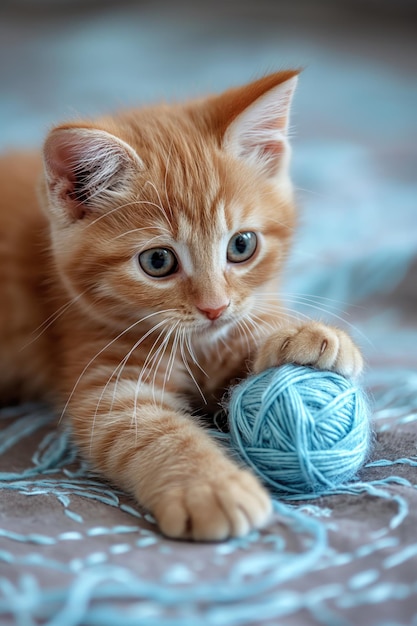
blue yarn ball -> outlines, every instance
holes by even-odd
[[[262,372],[243,381],[232,390],[229,402],[229,424],[231,444],[241,457],[252,467],[262,480],[276,491],[290,494],[319,493],[338,486],[354,478],[368,454],[371,434],[368,403],[364,393],[350,380],[336,373],[289,364]]]

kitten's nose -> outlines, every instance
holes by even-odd
[[[221,316],[225,309],[227,309],[230,303],[229,301],[228,303],[217,308],[201,308],[197,306],[198,310],[205,315],[208,319],[212,321],[217,319]]]

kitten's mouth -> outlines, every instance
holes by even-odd
[[[230,316],[222,316],[214,320],[199,321],[195,329],[199,333],[205,334],[209,333],[215,333],[219,331],[224,331],[230,328],[236,321],[235,319]]]

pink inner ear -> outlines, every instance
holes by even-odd
[[[83,135],[86,131],[59,129],[52,132],[45,143],[44,154],[49,186],[56,200],[65,207],[65,211],[75,220],[83,218],[87,212],[85,204],[89,197],[85,187],[88,176],[88,168],[90,164],[85,162],[84,154],[86,146],[85,135]]]
[[[274,141],[268,141],[262,142],[256,141],[250,142],[248,141],[243,144],[240,154],[241,158],[248,158],[256,151],[259,158],[268,160],[279,159],[283,153],[285,148],[284,149],[283,141],[278,140]]]
[[[74,148],[69,141],[70,137],[68,132],[65,132],[65,136],[61,138],[59,131],[55,131],[49,137],[45,145],[45,157],[48,167],[49,173],[56,177],[64,177],[70,180],[72,180],[74,176],[74,163],[76,163],[76,156]]]
[[[233,120],[226,131],[224,138],[224,147],[236,156],[246,160],[249,165],[256,167],[268,177],[275,176],[288,170],[289,143],[287,137],[287,131],[291,99],[296,83],[296,77],[292,76],[286,81],[274,86],[255,100]]]
[[[270,142],[262,144],[260,148],[261,155],[268,158],[273,159],[279,160],[284,151],[284,146],[282,141],[276,141],[274,142]]]
[[[258,125],[254,133],[250,134],[242,138],[239,156],[244,159],[253,161],[255,160],[262,164],[264,170],[267,175],[274,175],[278,169],[282,158],[286,148],[284,140],[280,132],[279,119],[277,120],[270,120],[262,125]],[[276,135],[276,140],[273,136]]]
[[[54,188],[60,201],[64,203],[67,211],[73,219],[77,220],[84,218],[86,211],[82,198],[76,195],[77,181],[76,170],[81,157],[78,155],[74,145],[69,142],[69,132],[63,137],[52,134],[45,145],[45,157],[47,164],[50,183],[51,188]]]

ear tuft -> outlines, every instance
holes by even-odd
[[[64,212],[71,221],[83,218],[87,213],[105,209],[126,187],[135,170],[143,169],[143,163],[133,149],[122,140],[103,130],[75,127],[60,127],[50,133],[44,145],[44,159],[47,185],[51,202],[52,210]]]
[[[287,168],[289,159],[289,151],[288,133],[290,106],[297,82],[297,74],[271,87],[259,96],[234,118],[225,131],[223,142],[223,148],[237,158],[242,159],[268,177],[276,175]]]

